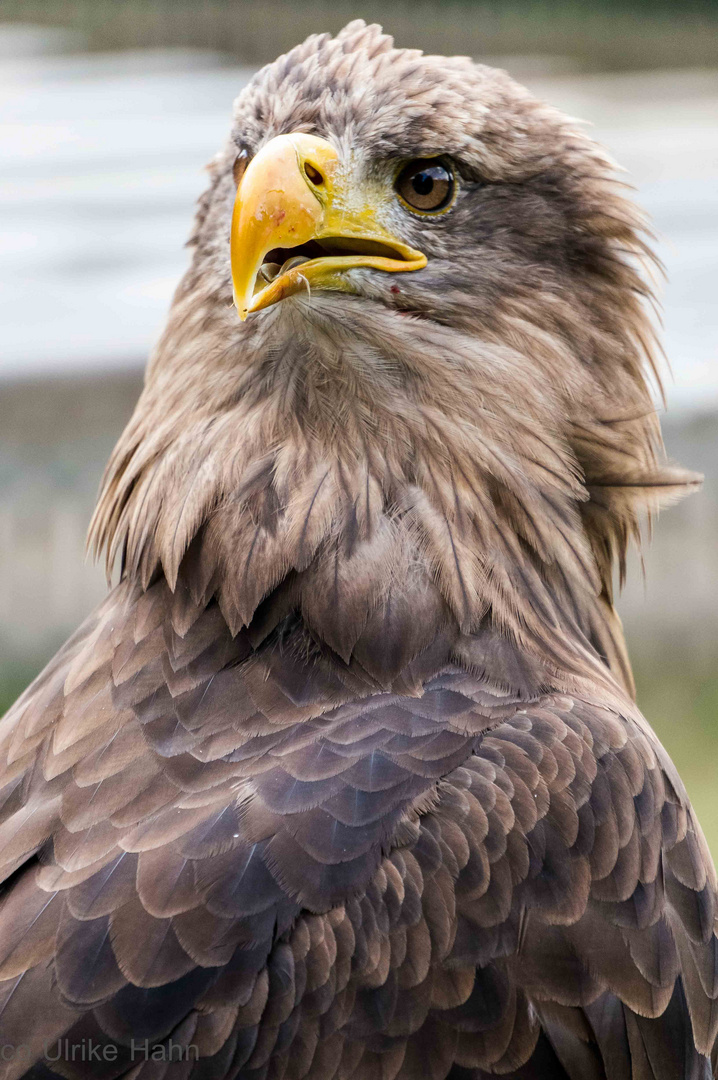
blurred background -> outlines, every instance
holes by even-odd
[[[444,53],[463,53],[505,68],[544,98],[587,123],[623,166],[654,223],[667,280],[661,289],[668,370],[665,439],[672,458],[705,474],[703,491],[663,513],[644,552],[645,576],[636,557],[620,605],[637,674],[639,702],[677,762],[718,856],[718,81],[718,0],[512,0],[508,2],[309,0],[0,0],[0,714],[104,593],[103,571],[83,561],[85,533],[104,463],[139,394],[145,359],[163,323],[171,293],[188,260],[183,245],[204,180],[202,168],[225,137],[233,99],[256,68],[314,31],[335,31],[354,16],[382,22],[399,44]]]

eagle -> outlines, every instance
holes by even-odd
[[[379,27],[353,21],[336,36],[315,35],[259,72],[236,100],[229,140],[212,162],[190,241],[192,253],[135,411],[108,464],[89,537],[118,583],[1,721],[0,1064],[4,1080],[420,1080],[477,1080],[496,1075],[532,1080],[708,1080],[718,1024],[716,876],[702,832],[673,763],[638,708],[611,585],[647,510],[697,481],[665,458],[651,388],[654,345],[645,263],[651,253],[645,224],[606,154],[567,119],[496,69],[395,47]]]

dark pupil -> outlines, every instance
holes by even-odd
[[[424,196],[431,194],[434,186],[434,177],[430,171],[422,170],[414,175],[412,182],[412,186],[417,195]]]

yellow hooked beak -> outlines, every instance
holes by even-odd
[[[325,140],[301,132],[275,137],[251,160],[239,185],[234,206],[231,229],[231,267],[235,302],[241,319],[295,293],[313,288],[346,288],[342,272],[353,267],[367,267],[393,272],[421,269],[427,262],[426,256],[397,239],[377,219],[383,199],[355,190],[333,147]]]

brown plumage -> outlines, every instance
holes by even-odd
[[[231,139],[214,161],[192,237],[194,252],[136,411],[109,464],[92,529],[94,547],[121,564],[121,580],[3,720],[0,858],[6,883],[0,910],[0,1036],[3,1076],[170,1080],[477,1080],[485,1076],[621,1080],[706,1078],[718,1024],[716,874],[677,771],[633,702],[630,671],[610,584],[644,509],[694,481],[665,462],[645,374],[653,346],[636,259],[647,254],[642,223],[600,149],[497,70],[396,49],[378,28],[352,22],[337,38],[314,37],[259,73],[237,100]],[[430,220],[387,201],[386,219],[402,242],[427,254],[426,268],[399,276],[374,269],[347,270],[342,287],[298,294],[240,322],[232,305],[228,236],[238,150],[250,160],[276,136],[299,130],[329,140],[355,181],[391,193],[396,168],[409,159],[446,155],[460,178],[452,211]]]

